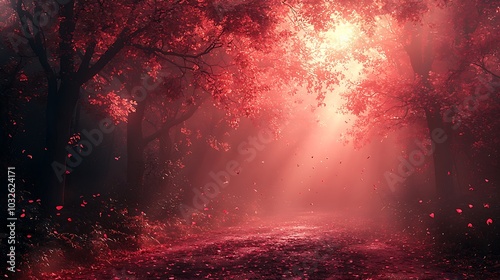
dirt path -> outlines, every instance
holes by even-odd
[[[475,278],[470,274],[454,271],[446,261],[434,256],[429,248],[418,243],[412,242],[403,234],[378,228],[367,221],[349,220],[329,215],[304,214],[299,216],[281,218],[277,221],[265,220],[189,237],[175,242],[176,244],[160,246],[134,254],[97,269],[88,269],[59,276],[59,279],[470,279]],[[489,279],[480,277],[474,279]]]

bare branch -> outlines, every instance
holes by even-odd
[[[484,65],[476,63],[472,63],[472,64],[477,66],[481,68],[484,71],[488,73],[497,78],[500,78],[500,76],[494,73],[485,67]]]
[[[197,104],[195,104],[190,107],[191,108],[179,117],[178,118],[174,118],[164,123],[160,129],[148,136],[143,139],[143,141],[144,145],[145,145],[161,136],[161,135],[165,133],[171,128],[185,121],[191,117],[192,116],[193,116],[196,111],[203,102],[204,98]]]

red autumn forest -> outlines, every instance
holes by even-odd
[[[283,1],[245,0],[147,1],[1,0],[1,160],[6,178],[2,193],[2,219],[7,222],[7,232],[2,237],[2,251],[7,257],[4,276],[39,279],[389,279],[397,276],[406,279],[493,279],[499,276],[499,184],[500,76],[500,4],[495,1],[477,0]]]

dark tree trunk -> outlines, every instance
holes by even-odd
[[[142,123],[145,110],[145,102],[138,102],[136,111],[130,114],[129,115],[127,127],[127,189],[125,195],[126,200],[133,203],[138,203],[141,194],[143,178],[145,167],[143,156],[144,150],[144,146],[142,130]]]
[[[42,198],[42,204],[45,209],[50,209],[49,214],[54,210],[54,206],[63,205],[64,199],[66,164],[71,162],[70,167],[79,165],[78,154],[76,159],[68,159],[66,149],[70,135],[71,122],[79,95],[80,87],[98,73],[120,52],[128,39],[143,30],[137,30],[133,33],[125,26],[113,43],[95,63],[91,65],[92,59],[97,42],[90,40],[77,72],[75,66],[76,49],[73,38],[76,25],[75,8],[76,1],[71,0],[59,6],[59,15],[60,21],[58,30],[59,38],[59,62],[58,67],[52,67],[47,51],[46,41],[36,21],[36,14],[43,11],[40,5],[35,4],[35,15],[31,15],[25,8],[21,1],[13,1],[12,5],[18,16],[26,38],[31,48],[37,57],[46,75],[48,83],[48,93],[46,111],[46,149],[40,172],[40,185],[36,190],[38,196]]]
[[[168,133],[171,128],[190,118],[195,112],[201,103],[193,106],[183,114],[177,117],[175,116],[170,120],[164,123],[159,129],[148,136],[144,137],[142,131],[142,120],[143,122],[146,106],[146,101],[142,101],[137,103],[136,111],[129,115],[127,129],[127,180],[125,196],[126,201],[140,207],[141,199],[147,198],[147,194],[144,194],[143,178],[145,169],[144,154],[145,147],[151,142],[160,138],[160,142],[161,146],[160,153],[161,160],[167,161],[170,157],[170,153],[172,148],[172,144]],[[165,138],[163,144],[161,138]]]
[[[68,151],[66,150],[70,136],[70,130],[71,122],[76,104],[79,96],[79,86],[71,83],[62,83],[59,89],[57,89],[57,82],[55,80],[49,81],[49,91],[47,103],[46,122],[46,149],[43,167],[41,188],[38,191],[45,209],[49,209],[54,210],[54,206],[64,205],[65,179],[67,168]]]
[[[169,131],[166,131],[163,135],[159,137],[160,148],[159,151],[159,159],[161,165],[167,166],[170,159],[173,145],[170,135]]]
[[[453,199],[454,195],[454,189],[453,176],[455,176],[453,166],[453,160],[451,150],[451,135],[448,128],[443,121],[440,112],[436,109],[432,110],[426,110],[426,118],[431,140],[434,146],[433,156],[436,190],[438,198],[442,201],[449,201]],[[445,134],[441,137],[437,137],[441,140],[435,142],[436,135],[441,132]]]
[[[453,163],[451,151],[451,134],[448,127],[443,121],[439,105],[431,105],[437,100],[429,100],[428,94],[432,89],[432,85],[428,80],[432,65],[433,60],[432,45],[433,38],[429,30],[425,30],[421,26],[415,25],[407,27],[411,33],[411,41],[405,48],[410,60],[414,73],[421,77],[425,90],[421,91],[422,96],[422,100],[426,100],[429,107],[425,109],[426,120],[430,138],[434,146],[433,158],[434,164],[436,191],[438,198],[442,201],[451,201],[454,194],[453,179]],[[435,137],[445,141],[434,142]],[[439,137],[432,134],[439,134]]]

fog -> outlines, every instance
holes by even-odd
[[[19,1],[1,1],[0,71],[1,163],[8,176],[1,193],[6,202],[0,218],[8,223],[8,234],[0,234],[0,249],[8,250],[7,277],[26,279],[400,279],[499,279],[500,249],[499,134],[499,44],[500,8],[495,1],[468,0],[464,1],[317,1],[104,1]]]
[[[270,128],[244,119],[236,130],[224,130],[214,137],[220,141],[228,144],[227,151],[213,149],[204,144],[205,152],[199,154],[193,153],[189,163],[192,167],[182,171],[191,183],[183,195],[180,211],[187,217],[184,207],[191,207],[191,211],[212,214],[220,212],[229,213],[242,220],[252,217],[292,215],[306,212],[333,213],[344,216],[361,216],[381,221],[393,216],[388,208],[401,190],[401,184],[390,186],[383,175],[398,168],[397,156],[401,154],[405,138],[396,134],[374,137],[373,141],[361,147],[355,147],[353,143],[348,141],[348,129],[353,123],[356,117],[341,113],[342,99],[332,94],[324,107],[314,108],[314,99],[296,105],[292,118],[285,123],[281,123],[278,130]],[[194,116],[188,125],[202,127],[207,118]],[[217,189],[213,188],[215,182]]]

